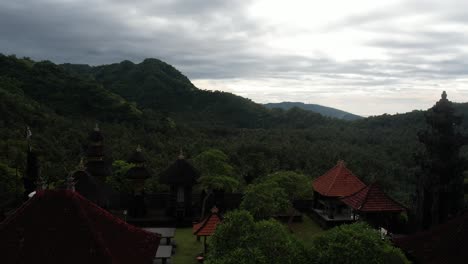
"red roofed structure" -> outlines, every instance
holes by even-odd
[[[375,183],[363,188],[359,191],[351,195],[342,198],[341,201],[348,205],[356,211],[361,212],[402,212],[406,210],[403,206],[389,197],[379,188],[378,184]]]
[[[463,214],[443,224],[437,226],[427,231],[418,233],[411,235],[394,239],[394,244],[403,250],[407,255],[409,259],[415,263],[425,264],[452,263],[466,263],[468,259],[468,211]]]
[[[148,264],[153,263],[160,240],[160,236],[132,226],[128,224],[86,199],[76,192],[68,190],[47,190],[40,191],[26,202],[9,217],[0,224],[0,255],[4,264],[22,263],[73,264]]]
[[[356,192],[365,187],[365,184],[348,169],[345,165],[344,161],[340,160],[337,165],[321,176],[317,178],[313,181],[313,185],[314,191],[319,193],[323,196],[330,197],[341,197],[350,195]]]
[[[367,222],[376,227],[384,227],[389,230],[395,230],[399,213],[406,211],[406,208],[385,194],[376,183],[373,183],[368,186],[363,188],[359,191],[349,196],[341,198],[341,201],[353,209],[353,219],[356,219],[356,213]]]
[[[340,160],[334,167],[321,176],[315,179],[312,184],[314,191],[314,201],[313,208],[322,227],[327,228],[340,224],[354,221],[349,207],[342,203],[339,198],[351,195],[367,186],[346,167],[344,161]]]
[[[202,221],[198,223],[193,224],[193,234],[197,236],[198,237],[203,236],[204,238],[204,242],[205,254],[206,252],[206,238],[207,236],[211,236],[215,231],[217,226],[222,220],[221,215],[220,217],[218,208],[214,207],[211,210],[211,214]]]

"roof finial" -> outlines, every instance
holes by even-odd
[[[446,91],[443,91],[442,95],[441,96],[441,97],[443,100],[447,100],[447,95]]]
[[[32,151],[31,140],[32,133],[30,128],[28,125],[26,128],[26,138],[28,146],[28,151]]]
[[[138,152],[142,152],[142,149],[140,145],[137,145],[136,151]]]
[[[95,123],[94,131],[100,131],[99,124],[97,123]]]
[[[75,191],[75,183],[74,178],[72,173],[69,173],[66,179],[66,189],[68,190]]]
[[[46,190],[48,185],[47,186],[47,182],[41,174],[40,174],[37,180],[36,185],[36,190]]]
[[[345,162],[343,160],[339,160],[337,163],[337,165],[341,166],[345,166]]]
[[[178,159],[184,159],[185,157],[182,149],[181,148],[179,154]]]
[[[27,126],[26,129],[26,139],[29,140],[30,140],[30,139],[32,135],[32,134],[31,130],[29,126]]]
[[[211,209],[211,213],[213,214],[217,214],[219,211],[219,209],[215,206]]]
[[[77,171],[84,171],[86,169],[84,163],[84,158],[82,157],[81,156],[80,161],[77,167],[76,168]]]

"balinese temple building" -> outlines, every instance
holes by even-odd
[[[126,177],[131,181],[132,187],[132,195],[128,212],[131,217],[140,218],[146,216],[147,212],[145,202],[145,195],[144,188],[145,180],[151,177],[151,175],[148,170],[145,166],[146,160],[142,153],[142,150],[139,145],[137,148],[127,161],[134,166],[127,171]]]
[[[72,190],[47,190],[39,191],[4,221],[0,223],[0,252],[2,264],[31,263],[64,264],[96,264],[109,263],[132,264],[145,264],[152,263],[159,245],[160,236],[129,225]]]
[[[401,236],[393,238],[393,243],[404,251],[409,260],[416,264],[463,263],[467,263],[468,257],[468,212],[465,213],[442,224],[440,224],[426,231],[406,236]]]
[[[357,215],[361,219],[363,219],[374,227],[383,227],[388,230],[392,230],[392,224],[396,222],[400,213],[406,211],[406,208],[385,194],[380,188],[377,183],[373,183],[368,186],[351,195],[341,198],[341,201],[352,208],[353,219],[356,219]]]
[[[321,176],[315,179],[312,184],[314,192],[313,210],[322,226],[329,227],[339,224],[354,221],[349,207],[340,200],[340,198],[351,195],[367,186],[346,167],[344,161],[340,160],[337,165]]]
[[[216,230],[217,225],[222,222],[222,217],[219,213],[219,209],[217,207],[213,207],[211,210],[211,214],[204,219],[198,223],[193,224],[193,234],[197,236],[197,240],[200,237],[204,237],[204,252],[206,255],[207,249],[206,239],[208,235],[209,236],[213,235]]]
[[[98,125],[96,124],[95,128],[89,135],[88,140],[89,140],[85,155],[85,160],[84,167],[82,161],[74,173],[74,177],[76,181],[75,187],[77,192],[84,196],[88,199],[102,207],[109,208],[111,202],[111,198],[114,194],[111,188],[105,183],[106,177],[112,174],[110,163],[105,158],[103,141],[104,143],[104,138]]]
[[[104,144],[104,137],[97,123],[94,129],[90,134],[88,138],[89,142],[86,151],[86,162],[85,166],[88,173],[94,177],[104,182],[106,177],[112,175],[111,167],[109,163],[105,158]]]
[[[185,158],[183,154],[181,153],[176,161],[160,174],[160,182],[170,186],[170,196],[167,213],[170,216],[175,217],[180,220],[184,220],[193,216],[192,191],[193,186],[195,185],[199,176],[198,172],[195,169]]]
[[[84,164],[83,157],[79,164],[76,168],[72,175],[75,181],[75,190],[79,192],[83,196],[87,199],[93,202],[93,203],[100,204],[100,199],[98,190],[99,188],[99,184],[95,177],[94,177],[88,173]]]

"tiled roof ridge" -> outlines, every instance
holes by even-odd
[[[201,224],[200,225],[196,231],[192,233],[196,235],[197,234],[207,225],[210,219],[214,216],[218,217],[219,220],[221,220],[221,216],[217,213],[212,213],[203,220],[197,224]]]
[[[381,192],[385,194],[386,198],[387,198],[393,202],[400,206],[406,210],[408,210],[408,208],[399,202],[394,199],[388,194],[383,191],[380,187],[380,185],[377,181],[373,182],[373,183],[375,187],[373,188],[378,188]]]
[[[338,177],[341,173],[343,169],[343,163],[339,161],[333,168],[329,170],[329,172],[334,170],[334,169],[338,167],[338,168],[335,173],[333,180],[330,185],[326,193],[329,194],[332,189],[333,188]],[[325,174],[324,174],[325,176],[328,172]]]
[[[74,193],[74,195],[71,195],[72,205],[77,209],[78,215],[82,217],[86,222],[86,226],[89,228],[92,235],[97,242],[96,244],[101,247],[101,248],[104,252],[104,253],[109,259],[113,259],[111,253],[102,236],[102,233],[97,231],[95,227],[95,226],[91,220],[83,207],[80,202],[88,202],[85,200],[80,198],[77,193]],[[70,194],[65,194],[68,195]]]
[[[7,226],[7,224],[15,219],[21,215],[25,210],[25,209],[29,207],[33,200],[38,199],[44,191],[40,190],[42,191],[37,191],[37,192],[34,196],[30,198],[25,202],[10,215],[10,217],[8,217],[2,222],[0,222],[0,230],[1,230],[3,226]]]

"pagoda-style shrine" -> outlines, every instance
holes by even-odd
[[[441,95],[441,99],[431,108],[426,112],[425,116],[428,129],[418,133],[419,141],[425,145],[425,154],[419,156],[419,161],[421,166],[421,170],[417,175],[417,179],[415,201],[415,223],[418,228],[427,229],[437,224],[446,222],[450,217],[461,213],[464,207],[463,178],[463,172],[466,168],[467,160],[460,156],[460,151],[463,146],[468,144],[468,136],[460,134],[461,129],[460,127],[462,120],[462,116],[456,113],[452,102],[448,100],[445,90]]]
[[[170,186],[170,197],[167,212],[169,216],[175,217],[181,220],[187,217],[193,216],[192,193],[192,188],[196,183],[199,176],[198,172],[195,169],[185,158],[183,154],[181,153],[176,161],[163,172],[160,175],[160,182]]]
[[[142,217],[146,216],[145,194],[144,189],[145,180],[151,177],[151,176],[145,165],[146,160],[142,153],[142,150],[139,145],[137,148],[127,161],[134,166],[127,171],[126,177],[131,181],[132,187],[132,195],[129,210],[129,215],[132,217]]]
[[[208,236],[209,236],[213,235],[215,231],[218,224],[221,223],[222,219],[221,215],[219,214],[219,210],[216,206],[211,209],[211,214],[205,218],[205,219],[198,223],[193,224],[193,234],[197,236],[197,238],[202,237],[204,237],[204,253],[206,254],[207,249],[206,238]]]
[[[94,130],[89,134],[88,143],[85,154],[85,162],[82,160],[76,169],[73,173],[73,177],[76,181],[76,186],[75,184],[76,191],[88,199],[102,207],[109,208],[111,203],[111,198],[114,194],[113,190],[105,182],[107,177],[112,174],[110,163],[105,158],[103,141],[104,143],[104,138],[98,125],[96,124]]]
[[[351,195],[367,186],[346,167],[344,161],[340,160],[334,167],[321,176],[315,179],[312,184],[314,191],[314,197],[313,208],[319,217],[326,222],[340,222],[353,221],[349,207],[340,200],[340,198]]]
[[[160,236],[132,226],[119,219],[78,194],[70,190],[47,190],[38,192],[4,221],[0,225],[0,253],[3,264],[29,263],[68,264],[81,264],[85,263],[94,264],[110,263],[133,264],[145,264],[152,263],[159,245]]]
[[[373,183],[368,186],[351,195],[341,198],[341,201],[352,208],[353,212],[353,219],[356,219],[356,214],[358,214],[361,219],[365,219],[367,222],[376,227],[385,227],[386,229],[390,229],[392,223],[396,221],[398,214],[406,210],[406,208],[385,194],[380,188],[377,183]]]
[[[104,182],[106,177],[112,175],[110,164],[105,160],[104,145],[104,137],[97,123],[94,129],[90,134],[88,138],[89,142],[86,151],[86,162],[85,166],[88,173],[94,177]]]

